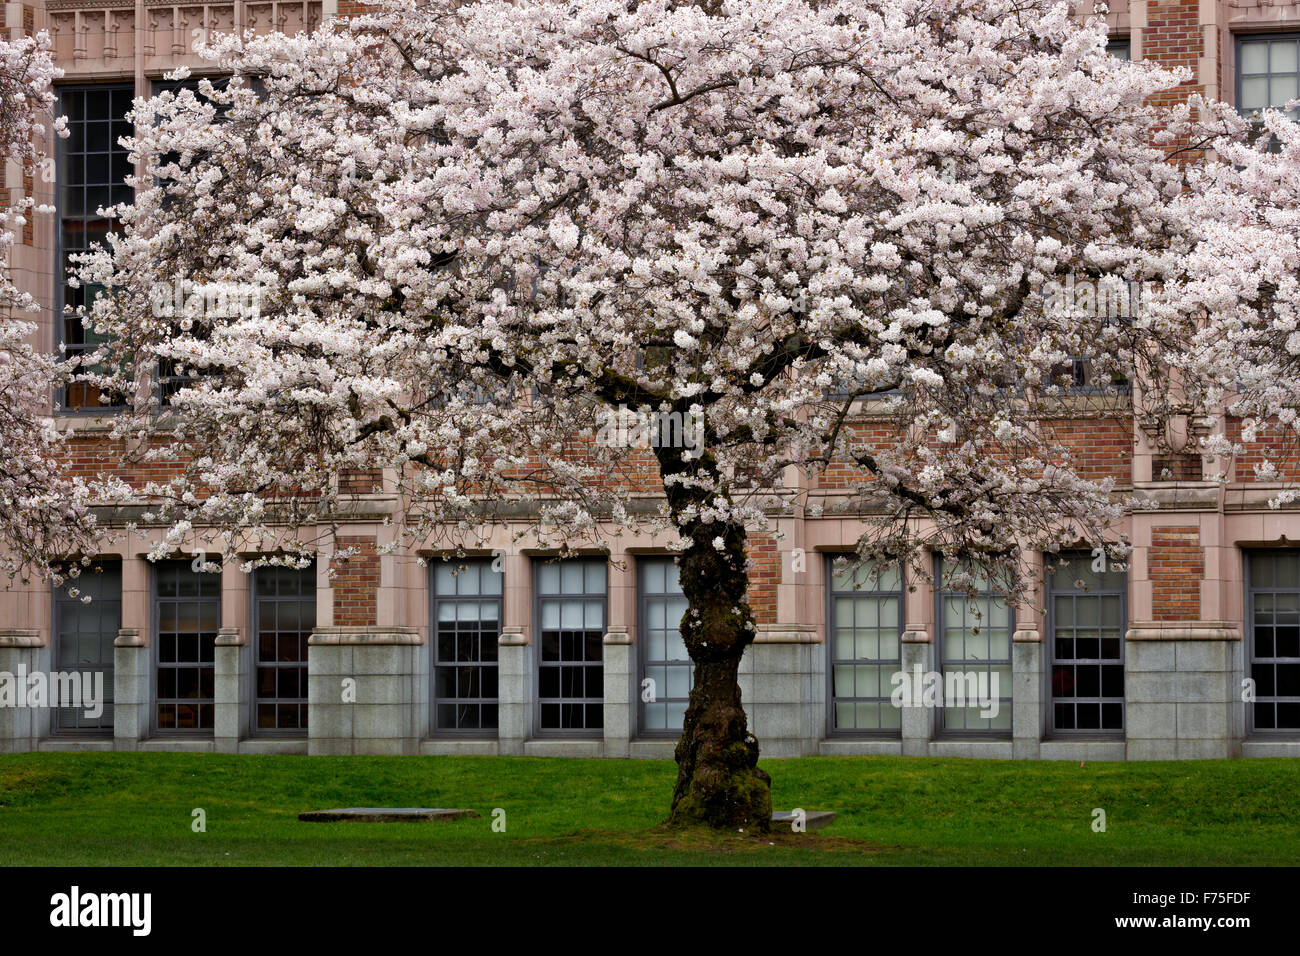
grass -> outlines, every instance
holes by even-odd
[[[840,816],[819,833],[763,835],[664,830],[661,826],[676,773],[672,762],[533,758],[240,756],[119,753],[45,753],[0,756],[0,865],[932,865],[1300,865],[1300,762],[1283,759],[1141,763],[1075,763],[911,758],[811,758],[762,762],[773,778],[775,808],[830,809]],[[299,823],[299,811],[344,806],[473,807],[481,818],[432,823]],[[506,833],[492,831],[494,808],[505,809]],[[1106,811],[1106,832],[1093,832],[1094,807]],[[206,833],[191,830],[196,807],[206,813]]]

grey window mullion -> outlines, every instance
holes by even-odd
[[[297,569],[265,567],[255,571],[253,583],[253,702],[252,727],[258,735],[302,735],[307,733],[309,717],[307,686],[306,639],[315,626],[316,616],[315,568]],[[296,671],[296,693],[281,694],[281,675]],[[271,608],[273,621],[268,633],[262,625],[263,608]],[[264,671],[271,675],[271,693],[265,693],[261,683]],[[271,655],[269,659],[263,657],[264,638],[271,637]],[[292,654],[286,658],[283,642],[290,642]],[[295,626],[291,629],[285,626],[291,611]]]
[[[598,559],[571,559],[552,564],[540,560],[534,563],[534,618],[537,637],[535,671],[537,682],[536,703],[536,725],[539,736],[599,736],[603,729],[603,636],[608,624],[608,583],[604,558]],[[554,626],[547,626],[548,610],[555,609]],[[553,576],[557,585],[548,589],[545,579]],[[599,591],[590,590],[589,581],[599,581]],[[594,618],[599,624],[593,628],[587,622]],[[572,587],[574,577],[578,578],[578,588]],[[553,657],[547,650],[554,646]],[[581,693],[570,693],[580,687]]]
[[[95,673],[103,674],[102,712],[98,718],[88,717],[80,707],[55,709],[52,730],[56,733],[111,734],[113,727],[113,648],[121,620],[121,564],[106,561],[100,571],[83,570],[78,578],[69,580],[63,587],[55,589],[52,625],[54,670],[65,673],[80,673],[83,680],[92,679]],[[75,587],[80,594],[76,598],[69,596],[68,587]],[[94,660],[87,659],[87,649],[94,649]],[[80,599],[89,595],[92,600],[88,605]]]
[[[435,734],[453,736],[493,736],[498,728],[499,694],[485,692],[498,681],[498,642],[501,630],[504,590],[502,572],[494,570],[490,559],[468,559],[453,566],[466,568],[440,585],[439,567],[448,572],[453,565],[446,562],[434,563],[431,573],[431,647],[432,663],[431,700],[432,712],[430,726]],[[441,651],[445,643],[451,652],[445,659]],[[449,621],[442,621],[444,610],[451,612]]]
[[[1258,550],[1245,553],[1246,623],[1248,638],[1246,672],[1254,682],[1254,699],[1247,708],[1247,729],[1249,733],[1267,736],[1295,736],[1300,729],[1300,553],[1285,550],[1271,551]],[[1263,614],[1256,606],[1267,603],[1267,611]]]
[[[903,601],[904,583],[902,569],[886,568],[881,573],[898,574],[898,589],[881,589],[879,580],[865,582],[869,587],[859,588],[856,573],[849,589],[836,584],[834,562],[836,555],[826,557],[827,589],[827,666],[828,734],[836,736],[846,735],[895,738],[901,734],[901,716],[891,701],[892,688],[891,675],[901,669],[901,641],[904,613]],[[841,657],[840,631],[850,631],[851,657]],[[839,627],[839,611],[842,601],[849,601],[848,627]],[[895,654],[882,657],[881,648],[887,637],[893,641]],[[891,609],[896,621],[887,627],[881,621],[887,610]],[[864,649],[872,652],[869,657],[860,653]],[[853,685],[851,693],[847,685],[849,679]]]
[[[215,640],[220,623],[220,576],[193,570],[187,560],[156,563],[153,577],[154,667],[155,695],[154,724],[158,732],[166,734],[210,734],[214,728]],[[181,626],[185,613],[192,613],[195,626],[189,630]],[[192,583],[195,594],[180,594],[187,581]],[[187,726],[181,717],[191,710],[194,718]],[[192,677],[194,694],[182,693]],[[164,622],[173,624],[165,630]]]
[[[1127,575],[1120,580],[1121,587],[1105,587],[1099,578],[1099,585],[1088,590],[1077,589],[1061,580],[1066,575],[1087,578],[1093,557],[1087,552],[1065,552],[1049,561],[1065,558],[1068,563],[1048,576],[1048,629],[1050,645],[1048,651],[1048,728],[1051,733],[1064,736],[1075,735],[1122,736],[1126,725],[1124,687],[1125,629],[1127,625]],[[1106,600],[1115,600],[1118,620],[1112,628],[1106,622]],[[1080,608],[1095,608],[1096,624],[1082,623]],[[1086,693],[1088,686],[1081,687],[1081,677],[1089,686],[1095,673],[1096,693]],[[1069,608],[1067,626],[1058,610],[1063,604]],[[1107,641],[1115,640],[1115,654],[1106,654]],[[1114,631],[1114,637],[1106,637],[1106,631]]]
[[[1012,611],[987,581],[976,599],[981,616],[972,621],[971,600],[967,592],[946,589],[942,557],[936,554],[935,627],[940,675],[945,687],[948,670],[981,671],[990,674],[989,687],[992,687],[991,676],[995,669],[1009,672],[1012,665],[1010,654],[1013,625]],[[999,716],[1007,714],[1008,727],[994,727],[987,722],[995,718],[975,718],[986,722],[982,727],[950,726],[947,705],[939,707],[937,726],[944,735],[989,735],[1009,738],[1012,733],[1010,722],[1012,704],[1011,687],[1000,685],[998,694]],[[946,609],[950,600],[960,600],[962,618],[959,630],[963,639],[964,657],[951,657],[948,652],[952,642]],[[994,658],[992,654],[992,619],[995,602],[1006,606],[1005,636],[1007,656]],[[972,637],[989,651],[984,658],[973,658],[968,655]],[[976,622],[980,628],[980,634],[971,635]]]

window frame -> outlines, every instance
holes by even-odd
[[[1124,576],[1124,587],[1118,590],[1102,589],[1080,592],[1072,587],[1067,590],[1072,594],[1081,593],[1090,597],[1118,596],[1120,604],[1120,620],[1119,631],[1120,651],[1118,662],[1123,668],[1125,692],[1120,698],[1121,727],[1117,729],[1061,728],[1056,727],[1055,709],[1056,697],[1052,685],[1052,672],[1058,660],[1056,653],[1056,595],[1066,589],[1057,589],[1055,582],[1061,572],[1049,573],[1044,569],[1046,605],[1045,624],[1048,646],[1045,652],[1043,673],[1045,710],[1043,727],[1045,739],[1125,740],[1127,736],[1127,645],[1126,634],[1129,624],[1128,592],[1131,584],[1128,570],[1121,572]],[[1067,555],[1092,556],[1088,550],[1069,549],[1052,554],[1044,554],[1044,568]],[[1088,659],[1075,657],[1058,661],[1077,663],[1115,664],[1115,659]],[[1109,701],[1100,694],[1096,699],[1100,706]],[[1079,700],[1077,696],[1069,699],[1077,704]],[[1102,628],[1099,619],[1098,632]]]
[[[656,687],[656,703],[685,701],[689,708],[689,696],[694,687],[695,663],[687,656],[685,664],[678,660],[650,661],[649,606],[651,600],[668,600],[677,595],[686,600],[683,592],[653,592],[648,589],[645,579],[651,566],[665,563],[676,575],[681,573],[672,554],[652,554],[637,557],[637,657],[638,677],[634,690],[637,700],[637,737],[646,739],[675,740],[681,737],[682,730],[648,728],[647,702],[643,700],[640,690],[650,667],[688,667],[688,692],[685,698],[660,696]]]
[[[123,571],[122,560],[114,558],[92,561],[92,568],[83,568],[77,579],[68,579],[62,587],[52,587],[51,626],[51,662],[53,671],[89,673],[103,672],[105,676],[104,689],[104,712],[99,719],[99,727],[63,726],[64,716],[76,717],[78,725],[83,718],[79,708],[70,708],[77,713],[68,716],[67,708],[51,708],[51,735],[61,737],[112,737],[114,729],[114,682],[115,664],[111,656],[105,671],[98,665],[89,669],[68,667],[62,657],[61,625],[63,615],[68,607],[82,607],[80,599],[68,597],[68,587],[76,587],[83,593],[90,593],[84,583],[108,572],[93,572],[93,565],[114,566],[117,578],[117,598],[107,598],[101,593],[94,593],[91,607],[98,606],[101,610],[115,604],[117,625],[108,644],[111,649],[121,627]],[[100,640],[104,640],[104,633],[100,632]]]
[[[429,612],[429,738],[482,739],[498,739],[500,735],[501,702],[500,697],[500,639],[503,633],[505,601],[505,569],[495,570],[491,566],[495,558],[488,556],[469,556],[463,559],[451,558],[447,565],[483,566],[485,570],[479,573],[499,574],[501,583],[500,593],[493,595],[439,595],[437,587],[437,569],[442,563],[442,555],[429,560],[428,580]],[[441,604],[470,600],[481,603],[494,599],[497,605],[497,628],[495,640],[498,651],[496,661],[483,661],[481,645],[479,658],[474,661],[454,661],[442,666],[474,666],[479,668],[492,667],[497,671],[497,693],[495,697],[463,698],[440,698],[438,692],[438,670],[439,666],[438,645],[438,612]],[[438,703],[457,703],[474,701],[481,707],[488,704],[497,706],[497,726],[493,728],[445,728],[438,726]]]
[[[55,229],[53,248],[54,258],[52,303],[54,311],[54,344],[57,353],[68,347],[65,309],[67,305],[68,277],[66,258],[68,254],[64,238],[64,192],[68,154],[64,145],[68,140],[56,138],[54,153],[56,176],[54,185]],[[56,414],[60,416],[89,417],[121,414],[131,406],[129,395],[123,395],[121,401],[111,404],[99,403],[95,406],[68,407],[68,385],[56,388]],[[127,91],[133,100],[136,86],[130,82],[110,81],[106,82],[76,82],[55,84],[54,90],[56,94],[55,115],[65,115],[64,96],[68,93],[106,92],[110,94],[116,91]],[[113,154],[116,143],[110,131],[109,149],[106,154],[109,158],[110,176],[109,189],[114,188],[111,171]],[[78,218],[83,225],[101,218],[89,215],[84,209]],[[77,156],[90,155],[84,149]],[[88,247],[74,251],[78,253],[88,251]]]
[[[863,663],[880,665],[882,677],[886,674],[884,667],[891,663],[896,663],[894,673],[903,672],[902,637],[906,627],[907,568],[902,564],[898,564],[899,588],[895,591],[840,591],[835,588],[834,562],[838,558],[851,556],[852,552],[827,552],[823,563],[825,578],[825,620],[824,635],[826,646],[826,738],[881,740],[901,740],[902,732],[901,709],[899,713],[899,726],[895,728],[861,729],[841,729],[836,726],[835,707],[837,701],[868,702],[867,698],[837,698],[834,693],[834,674],[837,663],[857,665],[858,661],[837,661],[834,655],[834,609],[836,596],[894,596],[898,598],[898,655],[896,659],[860,659]],[[893,707],[891,696],[894,687],[884,688],[882,680],[882,696],[874,699],[882,707]]]
[[[986,672],[996,667],[1010,670],[1010,686],[999,688],[998,700],[1000,709],[1005,708],[1011,716],[1010,725],[1006,729],[994,728],[956,728],[947,726],[945,701],[942,696],[937,710],[935,725],[936,735],[946,738],[1007,740],[1014,737],[1013,654],[1016,611],[1014,606],[1006,603],[1005,595],[993,589],[993,581],[986,576],[985,584],[976,600],[983,602],[999,600],[1007,607],[1007,646],[1008,656],[1004,659],[990,659],[980,662],[968,657],[951,662],[969,671],[971,663],[982,663]],[[945,676],[947,633],[945,599],[952,597],[970,598],[964,591],[943,588],[944,563],[942,554],[934,554],[935,584],[932,589],[934,602],[934,666],[942,682]],[[944,682],[939,691],[943,695]]]
[[[586,727],[585,707],[598,703],[603,707],[605,702],[604,689],[605,678],[604,637],[609,631],[609,589],[608,556],[579,555],[575,557],[556,561],[552,558],[541,556],[532,558],[533,614],[535,642],[532,669],[534,681],[533,704],[533,723],[535,737],[553,739],[602,739],[605,732],[603,713],[600,728]],[[595,601],[595,596],[585,591],[580,595],[544,592],[541,586],[542,567],[553,562],[562,568],[566,563],[599,563],[604,575],[604,590],[600,597],[602,605],[601,646],[601,696],[598,701],[594,698],[541,697],[541,673],[544,666],[558,670],[565,666],[588,666],[589,662],[543,664],[542,609],[544,601],[570,598],[585,601]],[[581,703],[584,707],[584,728],[544,728],[542,717],[543,700],[549,703]]]
[[[1273,594],[1300,594],[1300,588],[1279,588],[1275,584],[1268,588],[1259,588],[1253,582],[1252,559],[1258,555],[1267,555],[1273,558],[1280,554],[1295,554],[1300,561],[1300,550],[1283,548],[1243,548],[1244,621],[1246,633],[1245,659],[1243,663],[1244,676],[1253,679],[1256,659],[1256,645],[1254,603],[1253,596],[1258,592]],[[1273,740],[1300,738],[1300,726],[1280,728],[1259,728],[1256,724],[1255,705],[1262,701],[1256,681],[1254,701],[1245,702],[1245,732],[1247,736]],[[1300,698],[1279,700],[1280,695],[1276,694],[1276,671],[1274,671],[1274,694],[1268,695],[1267,701],[1276,705],[1280,703],[1300,703]],[[1275,666],[1279,661],[1300,664],[1300,658],[1280,658],[1275,654],[1266,661]],[[1276,565],[1274,564],[1274,580],[1276,583]]]
[[[1242,66],[1242,48],[1244,43],[1263,41],[1270,43],[1276,40],[1290,40],[1297,43],[1297,68],[1296,73],[1298,90],[1300,94],[1300,31],[1291,30],[1274,32],[1233,32],[1234,54],[1234,106],[1239,115],[1249,118],[1241,106],[1243,73]],[[1253,73],[1249,77],[1263,77],[1269,81],[1274,75],[1271,70],[1263,74]],[[1280,109],[1282,107],[1264,107]]]
[[[213,706],[213,728],[162,728],[159,719],[159,706],[166,701],[175,704],[184,700],[180,698],[161,698],[159,694],[159,683],[161,647],[160,625],[161,599],[159,588],[160,573],[165,565],[183,565],[189,563],[184,559],[152,562],[150,576],[151,650],[150,692],[149,697],[151,707],[149,725],[154,735],[159,736],[202,739],[215,736],[215,633],[214,638],[214,652],[212,661],[214,693],[212,698],[194,698],[195,707],[206,701]],[[193,600],[215,603],[217,610],[217,633],[221,625],[222,590],[219,575],[213,572],[199,571],[196,575],[211,575],[217,578],[217,593],[215,599],[198,596]],[[199,667],[203,667],[200,653]]]
[[[299,663],[275,661],[263,666],[260,660],[260,605],[263,599],[258,587],[259,577],[268,573],[285,570],[278,566],[264,566],[254,570],[248,577],[250,622],[249,629],[249,737],[302,739],[309,735],[310,711],[308,688],[309,672],[309,654]],[[276,670],[300,667],[304,676],[298,698],[262,698],[258,692],[258,668],[268,665]],[[302,706],[306,723],[300,728],[264,728],[259,725],[258,706],[264,704],[294,703]],[[316,579],[317,569],[314,563],[310,568],[292,569],[312,580],[313,616],[312,632],[319,617],[318,601],[320,590]],[[264,598],[275,603],[290,603],[291,598],[277,594]],[[299,604],[306,604],[301,594],[296,598]]]

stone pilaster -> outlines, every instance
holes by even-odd
[[[152,726],[151,711],[152,670],[150,649],[140,629],[123,627],[114,642],[114,748],[118,750],[135,750],[149,734]]]
[[[238,627],[228,626],[219,629],[215,642],[214,663],[214,739],[217,752],[238,753],[240,740],[248,735],[249,707],[245,689],[248,683],[244,668],[247,641]]]
[[[5,696],[0,707],[0,753],[17,753],[35,750],[37,741],[49,732],[50,709],[27,707],[28,684],[25,676],[42,669],[42,657],[46,648],[38,630],[34,628],[0,628],[0,679],[10,685],[4,689]]]
[[[525,741],[531,737],[533,724],[531,648],[525,628],[520,625],[505,625],[499,638],[498,681],[499,746],[501,755],[523,755]]]
[[[1045,718],[1043,707],[1043,658],[1042,638],[1039,629],[1022,627],[1012,634],[1012,715],[1013,755],[1014,759],[1036,759],[1040,758]]]
[[[606,757],[629,757],[634,724],[634,695],[636,684],[635,649],[626,626],[611,625],[603,639],[603,733]]]
[[[308,641],[309,754],[372,754],[393,755],[418,753],[422,730],[419,714],[427,712],[428,682],[427,650],[417,627],[361,625],[318,627]]]
[[[930,740],[934,737],[935,718],[935,706],[926,706],[920,692],[923,685],[915,679],[917,675],[924,675],[933,669],[932,654],[933,643],[929,629],[919,627],[909,627],[901,636],[901,670],[912,682],[914,699],[900,709],[902,752],[904,756],[928,756]],[[892,692],[894,686],[891,682],[888,690]],[[882,694],[887,689],[882,687]]]
[[[1210,621],[1133,621],[1126,635],[1125,682],[1126,758],[1133,760],[1220,758],[1239,756],[1240,742],[1235,730],[1234,709],[1240,704],[1234,658],[1241,639],[1241,628],[1236,622]]]

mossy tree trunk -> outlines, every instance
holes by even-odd
[[[679,772],[668,823],[675,825],[702,825],[762,832],[770,828],[772,809],[769,775],[757,767],[759,744],[748,728],[738,681],[739,664],[755,633],[752,613],[747,602],[746,535],[742,525],[692,518],[700,507],[716,499],[716,492],[698,490],[671,480],[675,473],[716,473],[715,461],[708,453],[684,466],[679,452],[663,449],[659,455],[669,507],[688,546],[679,557],[680,583],[689,605],[680,627],[684,642],[696,669],[681,738],[675,752]]]

